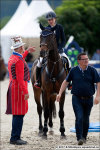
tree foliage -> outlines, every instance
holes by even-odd
[[[67,41],[70,35],[74,35],[75,39],[79,44],[80,46],[84,48],[85,51],[89,51],[88,52],[91,56],[95,51],[98,48],[100,48],[100,1],[98,0],[64,0],[61,6],[56,9],[56,13],[58,17],[58,22],[63,25]]]
[[[0,20],[0,30],[5,26],[10,19],[12,17],[8,16],[6,17],[4,17],[4,18]]]

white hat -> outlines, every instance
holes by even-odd
[[[12,44],[11,49],[15,49],[20,47],[24,45],[26,43],[23,43],[21,37],[20,36],[16,36],[11,38]]]

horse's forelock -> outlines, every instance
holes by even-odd
[[[45,28],[46,29],[41,32],[41,36],[46,37],[50,35],[54,34],[53,31],[49,30],[51,29]]]

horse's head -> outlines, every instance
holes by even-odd
[[[57,46],[56,39],[55,35],[53,31],[55,30],[55,26],[54,28],[47,27],[43,27],[40,23],[40,27],[42,31],[40,37],[40,46],[42,50],[50,50],[48,51],[55,49],[56,48],[57,50]]]
[[[4,61],[2,57],[0,57],[0,81],[4,80],[4,78],[7,72],[6,65],[5,67]]]

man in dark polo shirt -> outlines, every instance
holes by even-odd
[[[85,141],[86,143],[86,138],[88,133],[89,123],[89,118],[92,106],[93,106],[93,96],[95,93],[95,87],[94,83],[98,84],[97,85],[97,89],[96,96],[94,100],[94,104],[98,104],[100,101],[100,77],[95,68],[92,67],[88,65],[88,57],[86,53],[80,53],[77,58],[79,65],[71,69],[68,75],[64,81],[63,82],[60,89],[59,93],[56,98],[57,101],[60,101],[61,96],[63,92],[66,88],[69,82],[72,81],[72,88],[71,93],[73,94],[72,97],[72,102],[73,108],[75,115],[76,119],[75,117],[76,136],[78,141],[78,145],[82,145]]]

